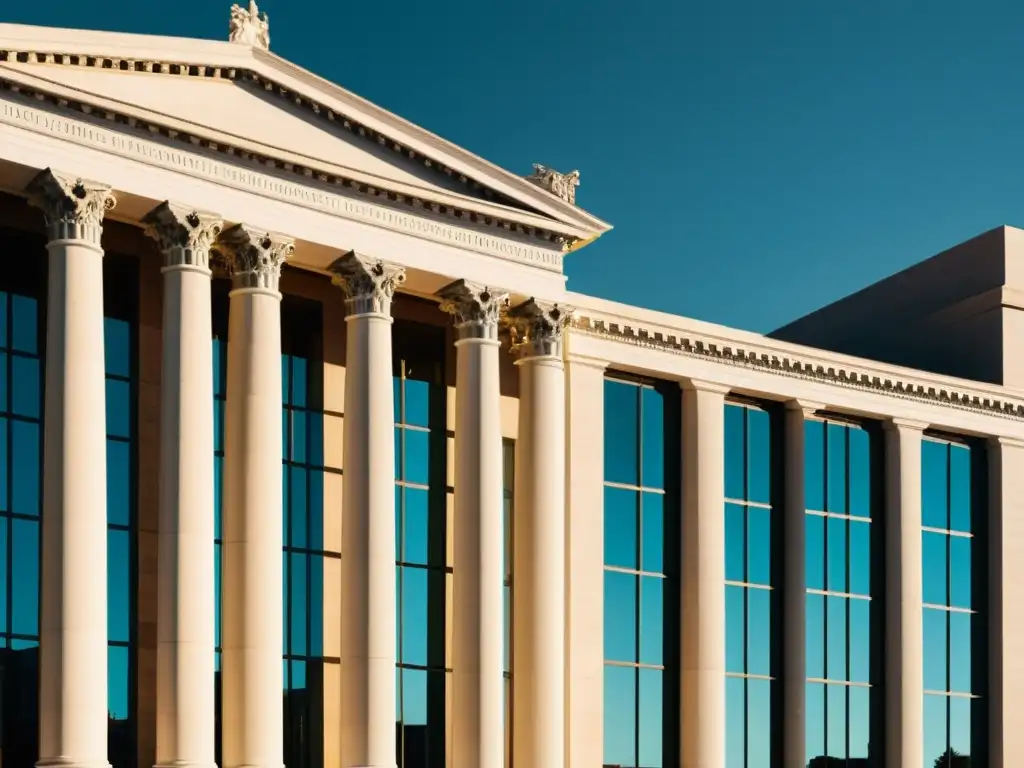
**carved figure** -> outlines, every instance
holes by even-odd
[[[533,164],[534,172],[525,178],[528,180],[569,203],[575,204],[575,188],[580,184],[580,172],[576,169],[566,175],[540,164]]]
[[[269,17],[264,11],[261,15],[255,0],[250,0],[248,10],[237,4],[232,5],[229,29],[229,41],[242,44],[258,47],[269,50],[270,41],[269,30]]]

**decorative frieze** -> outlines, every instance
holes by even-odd
[[[227,259],[235,289],[255,289],[278,292],[281,270],[286,261],[294,252],[294,240],[283,235],[262,231],[243,224],[237,224],[221,234],[217,245]]]
[[[332,281],[344,291],[350,315],[377,314],[390,316],[391,303],[397,289],[406,279],[405,269],[376,259],[372,259],[350,251],[333,262],[329,268],[333,276]]]
[[[809,380],[878,392],[903,399],[924,401],[982,413],[1024,419],[1024,403],[988,397],[978,393],[966,392],[888,377],[844,367],[825,366],[820,363],[801,360],[794,356],[782,356],[692,337],[674,335],[578,315],[569,323],[573,331],[635,345],[695,357],[709,358],[719,362]]]
[[[527,301],[510,309],[507,314],[506,321],[510,330],[513,354],[521,358],[545,356],[553,356],[561,358],[562,352],[563,333],[572,318],[572,310],[556,303],[540,302],[532,298]]]
[[[103,220],[106,212],[114,208],[116,200],[109,186],[53,172],[50,168],[38,173],[26,189],[30,203],[44,212],[49,241],[70,240],[80,240],[99,246],[101,240]]]
[[[440,308],[453,316],[460,339],[475,338],[498,339],[499,320],[509,304],[509,293],[463,280],[459,280],[441,289],[437,294],[442,300]]]
[[[222,229],[224,221],[218,216],[168,202],[159,205],[144,217],[145,233],[156,241],[164,256],[164,269],[188,267],[206,271],[210,271],[210,252]]]

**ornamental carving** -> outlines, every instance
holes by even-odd
[[[498,325],[504,310],[509,306],[509,293],[461,280],[444,287],[438,294],[442,301],[440,308],[445,312],[453,315],[460,339],[471,338],[497,339]]]
[[[49,240],[83,240],[99,246],[101,240],[103,220],[106,212],[114,208],[116,201],[109,186],[55,173],[49,168],[37,175],[26,189],[31,204],[41,209],[45,217]]]
[[[340,287],[346,296],[346,302],[351,314],[381,314],[390,316],[390,308],[393,297],[399,286],[405,282],[406,276],[403,268],[357,254],[355,251],[350,251],[333,262],[330,267],[334,284]]]
[[[232,5],[229,27],[229,42],[248,45],[268,50],[270,45],[269,26],[269,17],[264,11],[261,15],[255,0],[250,1],[247,9],[237,4]]]
[[[531,182],[545,190],[570,203],[575,205],[576,188],[580,183],[580,173],[577,169],[565,175],[543,165],[533,164],[533,174],[526,176],[526,180]]]
[[[238,224],[223,232],[218,241],[218,245],[228,264],[235,289],[247,288],[278,292],[281,271],[285,262],[294,252],[294,240],[282,235],[261,231],[242,224]]]
[[[506,321],[511,333],[513,353],[522,358],[545,356],[554,356],[561,357],[563,334],[573,315],[573,310],[555,303],[539,302],[533,298],[509,310]]]
[[[146,234],[155,240],[163,253],[165,268],[182,267],[193,267],[204,270],[210,270],[210,251],[221,232],[223,224],[221,217],[168,202],[162,203],[143,218]]]

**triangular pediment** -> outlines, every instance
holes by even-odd
[[[243,162],[255,162],[380,195],[383,189],[393,199],[463,218],[486,218],[498,226],[557,240],[570,247],[594,239],[611,227],[577,206],[446,141],[266,51],[245,45],[188,39],[42,28],[0,24],[0,87],[31,93],[62,106],[157,131],[169,138],[213,148]]]

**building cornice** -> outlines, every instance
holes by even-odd
[[[97,99],[89,93],[69,98],[65,86],[33,75],[34,85],[19,82],[17,76],[24,71],[7,69],[0,80],[0,89],[16,91],[58,106],[140,127],[170,140],[200,146],[213,151],[355,191],[415,209],[427,209],[436,214],[555,244],[567,253],[591,241],[611,227],[586,214],[578,226],[551,217],[541,206],[531,207],[527,202],[495,190],[468,170],[460,170],[436,157],[459,148],[361,99],[364,107],[373,107],[382,121],[399,122],[434,140],[425,148],[438,150],[432,156],[410,142],[397,140],[321,99],[297,91],[259,69],[285,72],[312,90],[342,89],[269,52],[252,49],[247,62],[218,64],[202,64],[159,58],[137,58],[56,52],[51,50],[0,48],[0,72],[7,63],[93,68],[126,72],[228,80],[250,84],[306,112],[309,120],[325,122],[367,143],[387,149],[465,188],[465,196],[454,193],[449,197],[427,189],[403,186],[382,178],[375,186],[370,175],[330,166],[312,157],[296,163],[281,157],[289,153],[233,137],[217,136],[197,125],[190,131],[167,124],[174,121],[140,117],[145,112],[122,104],[119,109],[89,109]],[[516,177],[517,192],[536,196],[539,187]],[[554,195],[539,190],[556,208],[563,202]],[[484,208],[483,212],[471,210],[474,205]],[[493,170],[511,176],[494,165]]]
[[[765,344],[735,342],[682,331],[676,335],[639,326],[588,317],[582,309],[570,325],[573,332],[679,355],[712,360],[724,364],[843,387],[881,393],[891,397],[922,402],[1007,418],[1024,420],[1024,400],[998,391],[986,391],[982,384],[936,376],[930,379],[927,374],[869,361],[815,359],[811,349],[780,350]]]

